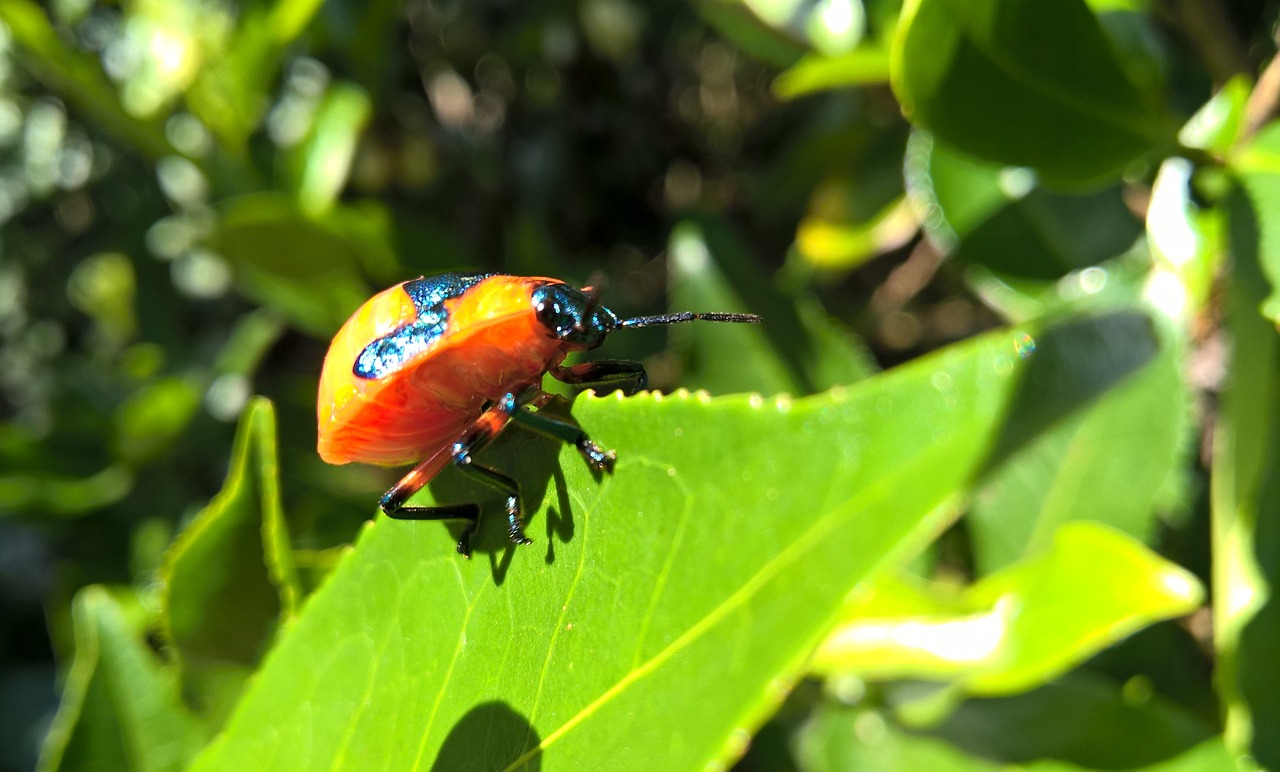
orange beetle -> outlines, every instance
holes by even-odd
[[[530,543],[524,533],[517,485],[511,478],[472,459],[513,419],[540,433],[572,443],[592,468],[610,472],[616,455],[599,447],[577,426],[536,411],[551,399],[540,387],[544,373],[578,386],[622,388],[629,394],[647,386],[646,374],[640,362],[605,360],[566,367],[561,364],[568,353],[596,348],[613,330],[702,320],[757,323],[756,315],[723,313],[679,313],[620,320],[588,289],[580,290],[555,279],[486,273],[451,273],[404,282],[373,296],[338,330],[323,364],[318,397],[318,453],[327,463],[357,462],[392,466],[418,464],[382,497],[379,506],[390,518],[420,520],[469,519],[456,550],[467,557],[480,514],[475,504],[430,507],[408,506],[404,503],[448,464],[505,494],[509,538],[516,544]]]

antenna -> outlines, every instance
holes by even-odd
[[[761,323],[761,317],[755,314],[733,313],[704,313],[682,312],[677,313],[638,317],[622,320],[618,326],[625,328],[639,328],[651,326],[685,323],[696,320],[702,320],[718,322],[747,323]]]

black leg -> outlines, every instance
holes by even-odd
[[[620,389],[626,394],[630,395],[646,388],[648,384],[647,375],[641,363],[627,360],[600,360],[566,367],[560,366],[550,369],[550,375],[565,383],[593,389],[599,393]]]
[[[531,543],[524,535],[521,522],[517,487],[513,480],[495,471],[472,462],[472,454],[487,446],[505,426],[521,401],[514,395],[508,394],[479,417],[456,442],[420,463],[382,497],[379,508],[391,518],[411,520],[434,520],[465,519],[470,521],[457,543],[457,551],[465,557],[470,557],[470,540],[479,524],[479,508],[473,504],[427,507],[405,506],[404,502],[416,493],[446,465],[451,462],[469,476],[497,488],[507,494],[508,531],[512,541],[520,544]],[[536,398],[535,392],[524,401]]]
[[[580,453],[592,469],[604,472],[611,472],[616,460],[616,452],[606,451],[592,441],[580,427],[557,418],[541,413],[535,413],[521,407],[512,413],[513,420],[540,434],[572,444]]]
[[[404,502],[419,490],[429,478],[418,471],[435,459],[430,459],[417,467],[385,494],[379,502],[379,507],[387,516],[395,519],[428,521],[437,520],[469,520],[457,544],[457,551],[465,557],[470,557],[470,539],[478,524],[480,508],[474,504],[463,504],[436,506],[405,506]]]
[[[506,510],[508,522],[508,536],[511,542],[520,545],[533,543],[524,533],[520,507],[518,486],[513,479],[491,468],[477,464],[473,461],[470,451],[460,442],[454,445],[453,462],[458,469],[469,477],[486,484],[506,494]]]

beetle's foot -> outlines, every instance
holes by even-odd
[[[511,542],[517,545],[525,545],[534,543],[524,535],[523,522],[520,514],[518,502],[514,496],[508,499],[507,513],[508,519],[508,536]]]
[[[608,473],[612,473],[616,460],[616,452],[611,450],[606,451],[591,440],[585,438],[577,443],[577,449],[592,469]]]

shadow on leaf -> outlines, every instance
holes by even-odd
[[[432,772],[506,769],[529,750],[537,747],[541,740],[527,719],[504,702],[492,701],[478,705],[465,714],[454,726],[446,738],[431,768]],[[541,768],[541,753],[533,755],[517,769],[535,772]]]

